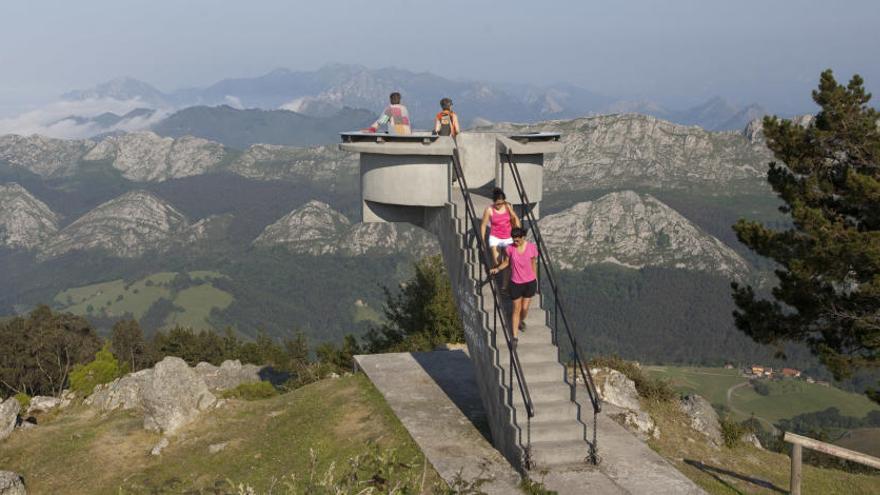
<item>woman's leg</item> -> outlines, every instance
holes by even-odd
[[[496,246],[492,246],[491,249],[492,256],[493,262],[493,267],[497,267],[499,264],[499,254],[498,247]]]
[[[521,311],[520,320],[524,327],[524,323],[527,317],[528,312],[531,299],[531,297],[522,297],[521,300]]]
[[[520,321],[520,317],[521,309],[523,298],[513,299],[512,324],[512,334],[514,339],[518,339],[518,329]]]

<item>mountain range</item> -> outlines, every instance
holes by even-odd
[[[709,130],[741,130],[750,119],[762,116],[766,111],[757,104],[737,106],[717,96],[689,109],[671,110],[652,102],[633,102],[596,93],[575,85],[567,84],[535,85],[454,80],[426,72],[420,73],[394,68],[373,69],[355,65],[332,64],[313,71],[296,71],[278,69],[261,76],[222,80],[204,88],[190,88],[164,93],[147,83],[129,78],[121,78],[86,89],[66,93],[63,98],[70,101],[94,99],[132,100],[151,108],[182,109],[193,106],[213,106],[226,105],[240,109],[244,108],[269,110],[282,109],[313,117],[332,117],[347,107],[365,109],[376,114],[387,104],[388,94],[395,90],[400,91],[416,125],[427,128],[438,109],[440,97],[451,97],[465,126],[502,121],[527,122],[550,119],[563,119],[611,113],[637,112],[687,125],[698,125]]]

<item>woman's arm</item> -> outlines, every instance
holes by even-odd
[[[490,274],[495,274],[505,269],[509,264],[509,257],[505,257],[504,259],[497,267],[490,269]]]
[[[456,113],[453,113],[452,116],[453,131],[453,135],[458,135],[456,134],[460,133],[460,128],[458,118]]]
[[[512,221],[514,227],[522,227],[522,223],[511,204],[508,203],[508,210],[510,214]]]
[[[484,212],[481,222],[479,233],[482,238],[485,238],[487,228],[489,224],[490,218],[490,210],[488,207]]]

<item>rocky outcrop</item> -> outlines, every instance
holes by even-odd
[[[591,264],[612,263],[635,268],[646,266],[659,266],[720,273],[726,276],[741,276],[749,271],[747,263],[734,251],[716,238],[706,233],[674,210],[648,194],[640,195],[630,190],[606,195],[597,200],[579,203],[561,212],[542,218],[539,223],[547,245],[562,268],[579,270]]]
[[[73,250],[103,249],[113,256],[128,258],[141,256],[147,251],[160,249],[189,226],[185,216],[168,203],[149,192],[143,191],[132,191],[100,205],[61,230],[58,234],[41,252],[41,258],[55,257]]]
[[[18,401],[15,397],[9,397],[4,401],[0,401],[0,442],[6,438],[11,434],[15,427],[18,419],[18,415],[21,409],[20,403]]]
[[[85,399],[84,404],[106,412],[117,409],[126,410],[143,408],[143,391],[145,384],[151,380],[153,373],[153,369],[146,369],[126,375],[106,384],[97,386],[89,397]]]
[[[0,184],[0,245],[12,248],[33,249],[40,246],[57,233],[59,217],[44,203],[33,196],[24,188],[16,183]]]
[[[503,124],[490,127],[495,130],[522,132],[548,131],[561,132],[565,150],[550,157],[545,163],[544,187],[547,192],[578,190],[601,190],[626,188],[675,189],[698,187],[702,189],[724,193],[730,182],[745,181],[765,190],[766,164],[772,159],[769,150],[761,143],[754,144],[736,132],[710,132],[695,126],[678,125],[649,116],[633,114],[617,114],[563,121],[552,121],[526,125]]]
[[[46,396],[33,396],[31,399],[27,409],[27,414],[30,415],[38,413],[45,413],[51,411],[51,410],[61,406],[62,402],[61,398]]]
[[[331,183],[335,189],[346,186],[357,187],[358,167],[358,155],[340,151],[337,146],[320,146],[304,148],[263,144],[256,144],[251,146],[236,160],[230,166],[230,171],[248,178],[264,180],[293,180]]]
[[[604,403],[620,410],[616,415],[620,423],[630,431],[643,440],[660,437],[660,431],[649,414],[642,409],[639,401],[639,397],[634,382],[619,371],[604,367],[591,369],[598,395]]]
[[[23,477],[17,473],[9,471],[0,471],[0,495],[27,495],[27,491],[25,486]]]
[[[348,219],[325,203],[313,200],[293,211],[267,227],[255,241],[253,245],[262,247],[283,246],[288,250],[299,254],[352,256],[397,253],[399,252],[420,255],[438,251],[436,242],[430,234],[416,227],[404,224],[381,223],[358,224],[352,225]]]
[[[173,433],[194,420],[200,413],[214,405],[217,399],[208,389],[201,377],[181,359],[176,357],[167,357],[155,365],[150,380],[146,381],[143,388],[144,429],[169,434]]]
[[[29,136],[5,135],[0,137],[0,162],[5,162],[14,167],[26,170],[43,177],[60,177],[72,175],[76,172],[80,159],[96,144],[92,141],[86,140],[71,140],[57,139],[36,135]]]
[[[707,436],[715,446],[720,446],[723,442],[720,423],[717,413],[714,409],[709,401],[699,395],[691,394],[682,398],[680,402],[680,408],[689,417],[692,428]]]
[[[160,136],[151,132],[137,132],[107,138],[98,144],[82,158],[86,161],[106,161],[111,163],[113,167],[121,171],[123,176],[133,181],[146,182],[159,182],[171,179],[203,174],[215,168],[226,157],[226,151],[221,144],[204,139],[187,136],[176,139]]]
[[[205,383],[208,389],[220,391],[232,389],[243,383],[253,383],[261,381],[260,373],[263,367],[251,364],[243,364],[238,360],[226,360],[218,367],[206,362],[198,363],[194,370],[201,378]]]

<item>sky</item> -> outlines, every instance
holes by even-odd
[[[410,0],[367,1],[255,0],[250,2],[210,0],[42,0],[0,3],[0,116],[50,102],[69,90],[89,87],[119,76],[135,77],[166,91],[193,86],[206,86],[224,78],[257,76],[279,67],[306,71],[331,63],[354,63],[376,68],[392,66],[415,71],[428,71],[455,79],[542,84],[566,82],[617,98],[654,101],[674,108],[685,108],[718,94],[737,104],[757,102],[778,113],[811,110],[809,95],[823,69],[832,67],[839,80],[861,73],[869,90],[880,88],[880,0],[745,0],[609,1],[569,0],[519,1],[454,0],[434,1]]]

